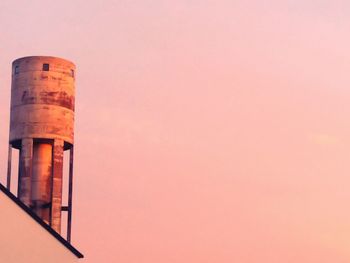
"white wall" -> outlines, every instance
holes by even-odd
[[[0,262],[13,263],[65,263],[78,262],[78,258],[69,250],[56,239],[45,229],[33,219],[15,203],[2,192],[0,190]]]

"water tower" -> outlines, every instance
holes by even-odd
[[[61,217],[62,211],[67,211],[67,240],[70,241],[72,208],[73,151],[74,147],[74,113],[75,91],[75,65],[71,62],[61,58],[42,56],[32,56],[16,59],[12,65],[11,108],[10,120],[9,149],[7,188],[10,189],[11,183],[11,165],[12,148],[19,149],[18,197],[24,204],[30,208],[45,222],[57,232],[61,233]],[[62,206],[62,199],[64,151],[70,151],[68,193],[68,206]]]

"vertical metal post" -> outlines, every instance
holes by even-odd
[[[73,185],[73,170],[74,152],[74,146],[72,145],[70,149],[70,153],[69,170],[69,182],[68,201],[68,207],[67,226],[67,240],[70,244],[71,240],[71,234],[72,216],[72,203]]]
[[[23,141],[22,142],[20,154],[19,177],[19,183],[18,196],[21,201],[26,205],[29,207],[31,206],[31,185],[32,169],[33,147],[33,139],[29,138],[25,138],[21,140]]]
[[[17,178],[18,183],[17,188],[17,195],[18,199],[20,195],[21,183],[20,177],[21,175],[21,160],[22,150],[20,147],[19,152],[19,159],[18,168],[17,175],[18,173]]]
[[[51,226],[57,233],[61,233],[61,222],[62,190],[63,168],[63,150],[64,144],[63,140],[55,139],[53,145],[53,150],[52,157],[53,155],[52,164],[52,181],[51,204],[51,215],[50,222]]]
[[[11,171],[12,167],[11,169],[12,159],[12,146],[13,145],[9,144],[8,151],[8,158],[7,175],[7,188],[10,192],[11,188],[10,190],[11,184]]]

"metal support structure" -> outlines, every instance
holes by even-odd
[[[21,182],[20,178],[21,174],[21,163],[20,165],[22,152],[21,147],[19,150],[19,161],[18,165],[17,180],[18,181],[17,188],[17,196],[19,199],[19,190],[21,187]]]
[[[75,89],[75,64],[65,59],[47,56],[31,56],[17,59],[12,64],[11,105],[7,176],[6,187],[11,191],[12,156],[12,147],[19,150],[18,180],[17,195],[18,199],[59,235],[61,231],[62,211],[67,212],[67,241],[71,241],[72,215],[73,168]],[[64,150],[70,151],[68,186],[68,204],[62,207]]]
[[[22,139],[20,155],[19,170],[19,174],[20,174],[19,178],[18,197],[23,203],[29,207],[31,206],[31,184],[32,170],[33,148],[33,139],[29,138],[26,138]]]
[[[11,168],[12,162],[12,146],[13,145],[9,144],[8,151],[8,158],[7,175],[7,188],[10,192],[11,184],[11,174],[12,166]]]
[[[61,212],[67,212],[67,236],[66,240],[71,244],[72,214],[73,177],[74,149],[73,145],[70,146],[69,153],[69,166],[68,189],[68,206],[62,206],[63,171],[63,161],[64,141],[60,140],[53,140],[52,157],[51,187],[50,220],[46,223],[51,226],[57,233],[61,232]],[[32,185],[33,169],[34,141],[31,139],[22,139],[19,155],[18,188],[18,198],[29,208],[34,209],[32,201]],[[12,157],[12,145],[9,144],[8,154],[7,189],[10,190],[12,173],[11,167]]]
[[[72,203],[73,185],[73,170],[74,152],[74,146],[72,145],[70,149],[70,153],[69,170],[69,182],[68,201],[68,207],[67,226],[67,240],[70,244],[71,240],[71,235],[72,217]]]
[[[61,214],[62,198],[63,164],[63,150],[64,144],[63,140],[55,139],[54,142],[53,148],[52,171],[52,185],[51,208],[51,215],[50,222],[51,226],[56,232],[61,233]]]

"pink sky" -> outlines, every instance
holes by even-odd
[[[245,263],[309,263],[350,262],[350,4],[349,0],[317,1],[306,0],[266,1],[221,0],[135,1],[42,1],[36,0],[26,1],[0,0],[0,181],[4,183],[6,173],[11,63],[16,58],[29,55],[51,55],[69,59],[77,63],[76,141],[73,244],[87,256],[82,262],[155,263],[230,263],[234,262]]]

